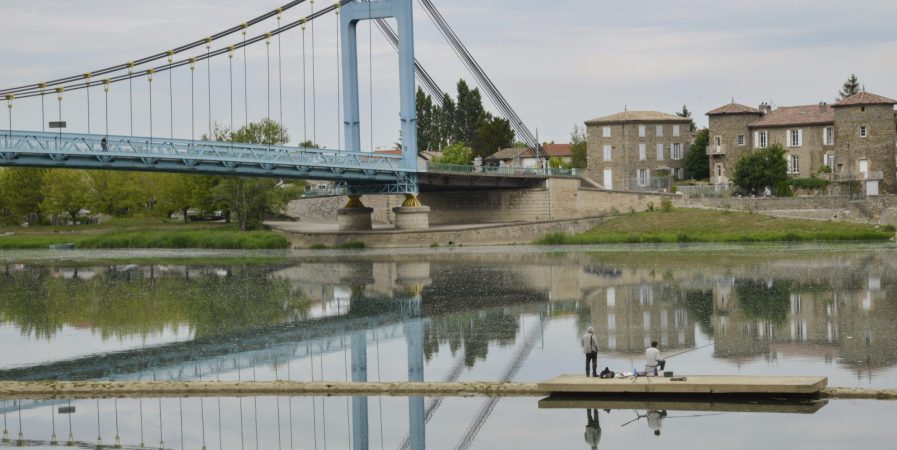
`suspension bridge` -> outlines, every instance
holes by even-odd
[[[416,197],[422,184],[436,189],[457,186],[496,188],[532,186],[532,179],[570,175],[562,170],[545,168],[518,172],[466,167],[419,167],[415,97],[417,84],[436,100],[447,96],[421,62],[415,58],[414,43],[413,0],[339,0],[316,9],[315,0],[296,0],[219,32],[167,50],[103,68],[89,70],[55,79],[0,90],[0,99],[7,101],[8,128],[0,137],[0,166],[142,171],[323,180],[336,182],[332,194],[354,197],[349,206],[360,209],[359,196],[366,194],[403,194]],[[400,151],[390,155],[373,150],[373,76],[370,72],[369,149],[362,141],[362,113],[359,84],[359,24],[365,21],[377,28],[398,53]],[[507,119],[519,139],[540,153],[537,139],[430,0],[416,0],[503,118]],[[249,125],[250,97],[263,90],[265,105],[264,117],[284,127],[284,109],[299,109],[302,141],[295,145],[279,144],[260,145],[232,142],[219,126],[234,130],[242,112],[243,126]],[[335,148],[318,148],[313,144],[324,120],[318,113],[318,92],[323,81],[335,81],[337,98],[336,117],[337,128]],[[335,73],[322,73],[316,50],[315,24],[330,19],[337,23]],[[301,61],[298,78],[301,85],[301,105],[284,104],[284,57],[296,57]],[[264,47],[264,87],[250,86],[250,66],[247,51]],[[283,37],[298,34],[299,52],[283,49]],[[70,130],[70,117],[85,125],[82,130]],[[185,130],[189,109],[189,135],[176,136],[176,130]],[[148,132],[142,135],[135,132],[135,119],[137,127]],[[369,73],[374,60],[369,48]],[[135,103],[135,91],[145,101]],[[184,84],[189,74],[189,90]]]

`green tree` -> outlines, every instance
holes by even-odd
[[[787,180],[787,163],[785,159],[785,149],[779,144],[774,144],[765,149],[758,150],[744,155],[736,162],[735,172],[732,181],[739,191],[748,195],[763,195],[767,189],[773,193],[777,193],[778,188]]]
[[[766,320],[775,324],[784,323],[787,319],[790,306],[789,300],[792,289],[791,283],[783,280],[742,280],[736,279],[734,283],[734,295],[738,302],[739,308],[748,320]]]
[[[682,109],[680,112],[676,112],[677,116],[690,119],[690,131],[694,131],[696,130],[696,126],[694,120],[693,120],[691,111],[688,110],[686,105],[683,105]]]
[[[188,212],[191,207],[195,205],[194,200],[194,175],[176,174],[164,174],[159,186],[159,207],[164,212],[166,217],[170,217],[173,213],[178,211],[182,213],[183,221],[188,222]]]
[[[317,149],[321,148],[319,144],[317,144],[310,140],[307,140],[300,143],[299,142],[299,147],[304,148],[313,149]]]
[[[851,74],[842,86],[841,90],[839,91],[839,95],[841,99],[847,98],[860,92],[860,84],[858,78],[855,74]]]
[[[477,88],[471,90],[462,78],[457,84],[457,108],[455,111],[455,121],[457,129],[453,138],[453,142],[461,142],[467,145],[473,145],[477,138],[477,130],[482,123],[487,117],[482,102],[481,94]]]
[[[490,155],[502,148],[510,147],[513,143],[515,134],[509,123],[506,119],[498,118],[487,114],[487,118],[483,120],[476,130],[476,139],[472,149],[475,156],[485,157]]]
[[[10,168],[3,171],[3,176],[0,180],[0,201],[12,215],[15,222],[20,222],[24,219],[30,222],[40,222],[41,214],[40,206],[43,199],[42,188],[43,176],[47,169],[23,168]]]
[[[453,164],[466,165],[470,164],[473,158],[471,151],[471,149],[460,143],[455,143],[448,146],[443,149],[443,156],[434,159],[434,162],[442,164]]]
[[[220,177],[219,182],[212,191],[223,208],[231,212],[236,218],[240,230],[251,230],[259,228],[267,215],[279,212],[288,201],[298,197],[301,193],[303,183],[287,184],[272,178],[230,177]],[[212,140],[231,140],[244,143],[267,145],[284,145],[290,140],[287,131],[276,122],[269,119],[264,119],[260,122],[249,124],[235,131],[217,129],[213,131]]]
[[[441,149],[451,144],[456,133],[455,117],[456,105],[450,95],[446,93],[442,98],[440,107],[434,107],[433,114],[433,132],[431,146],[436,149]]]
[[[553,156],[549,158],[549,168],[569,169],[573,168],[572,163],[566,161],[560,157]]]
[[[585,128],[574,124],[574,128],[571,134],[571,166],[574,168],[586,168],[588,163],[587,158],[587,138]]]
[[[697,132],[694,141],[690,146],[685,156],[684,165],[684,178],[697,180],[701,179],[705,179],[709,177],[709,158],[705,152],[709,144],[709,130],[705,128]]]
[[[99,170],[89,172],[89,180],[91,187],[89,202],[89,207],[93,212],[117,216],[125,216],[130,215],[145,208],[151,208],[155,203],[155,197],[158,193],[156,181],[162,174],[153,174]]]
[[[77,214],[88,205],[90,196],[91,187],[88,175],[80,170],[62,169],[46,170],[43,178],[41,190],[43,199],[40,206],[45,213],[58,214],[65,213],[70,215],[73,224],[77,223]]]
[[[423,90],[419,87],[416,94],[417,133],[418,135],[418,147],[420,151],[425,151],[440,147],[434,147],[435,141],[435,113],[437,108],[433,104],[431,96],[425,94]]]

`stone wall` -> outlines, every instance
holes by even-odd
[[[782,198],[719,198],[691,199],[687,204],[697,206],[745,211],[752,211],[773,216],[819,220],[832,220],[885,225],[886,224],[897,225],[897,196],[891,195],[882,196],[851,200],[848,196],[817,196]]]
[[[552,221],[498,225],[488,225],[459,229],[455,228],[408,231],[384,230],[332,233],[323,232],[307,233],[283,233],[294,249],[308,248],[316,244],[332,247],[352,241],[363,241],[368,248],[438,246],[442,247],[463,246],[529,244],[548,233],[562,231],[568,233],[578,233],[586,231],[601,223],[601,218]]]
[[[469,191],[424,192],[419,196],[422,204],[430,207],[430,225],[509,223],[575,219],[607,215],[614,212],[645,211],[650,203],[659,208],[662,200],[666,198],[679,205],[682,196],[672,194],[660,194],[611,191],[581,187],[578,179],[553,178],[548,180],[546,188]],[[311,222],[336,222],[336,210],[345,205],[345,197],[328,197],[303,199],[292,202],[287,207],[287,215]],[[400,206],[404,199],[401,195],[363,196],[362,200],[366,207],[375,208],[371,220],[381,223],[394,223],[393,207]]]

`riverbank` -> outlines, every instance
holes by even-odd
[[[684,208],[677,208],[670,211],[650,211],[630,214],[609,218],[586,232],[575,234],[560,232],[549,233],[538,240],[537,244],[552,245],[574,245],[642,243],[731,242],[814,242],[853,241],[887,241],[895,238],[894,226],[875,226],[863,224],[777,218],[742,212]]]
[[[332,381],[314,382],[278,381],[244,382],[210,381],[176,381],[130,382],[100,381],[95,382],[37,381],[22,382],[14,381],[0,381],[0,398],[7,400],[56,398],[158,397],[211,396],[303,395],[379,395],[400,396],[417,395],[446,397],[493,396],[544,396],[550,394],[535,383],[501,382],[349,382]],[[860,399],[897,400],[897,389],[843,388],[824,388],[820,394],[820,398],[835,399]]]
[[[241,231],[231,224],[206,223],[181,224],[160,222],[130,220],[99,225],[57,226],[35,227],[9,227],[0,229],[0,250],[25,249],[46,249],[53,245],[73,244],[76,249],[184,249],[188,248],[205,249],[283,249],[289,247],[289,243],[281,234],[270,231]]]

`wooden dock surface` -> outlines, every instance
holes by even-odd
[[[580,375],[562,375],[538,384],[538,390],[553,393],[613,394],[628,393],[654,394],[708,395],[719,394],[766,395],[810,395],[819,393],[827,386],[827,377],[811,376],[717,376],[697,375],[685,376],[685,381],[671,381],[676,378],[652,377],[602,379]]]

